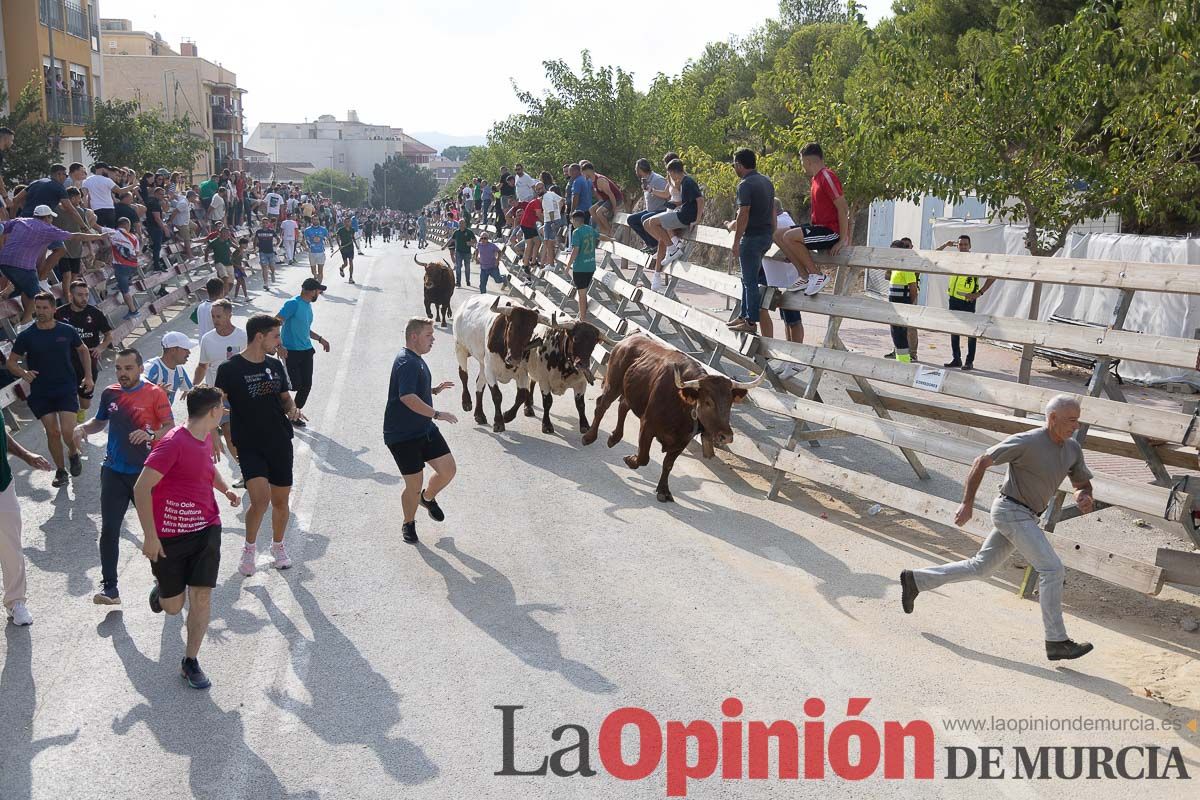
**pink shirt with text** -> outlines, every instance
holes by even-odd
[[[215,467],[212,461],[212,448],[211,435],[202,440],[197,439],[184,427],[177,427],[168,432],[146,458],[145,467],[161,473],[164,477],[154,488],[152,494],[154,519],[159,538],[177,537],[198,531],[208,526],[221,523],[213,487]]]

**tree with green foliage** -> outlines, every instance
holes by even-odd
[[[462,161],[467,159],[472,151],[476,147],[472,146],[448,146],[441,153],[442,157],[449,160],[458,161]]]
[[[207,139],[192,132],[193,123],[187,115],[177,119],[166,119],[158,108],[143,109],[137,101],[113,100],[102,100],[95,103],[93,118],[84,128],[84,141],[87,148],[97,159],[115,165],[128,166],[141,170],[168,169],[191,173],[197,158],[211,146]]]
[[[414,212],[422,208],[432,200],[437,192],[438,185],[436,177],[426,169],[414,165],[402,156],[392,155],[387,158],[383,164],[376,164],[373,171],[371,198],[371,206],[377,208],[389,208],[409,212]]]
[[[42,119],[42,77],[35,72],[11,106],[8,115],[0,115],[0,126],[10,128],[14,133],[14,143],[6,153],[3,164],[3,175],[6,186],[10,188],[48,175],[51,166],[60,160],[59,143],[62,133],[62,125],[56,122],[47,122]],[[5,85],[0,80],[0,108],[9,101]]]
[[[362,176],[353,176],[328,168],[322,168],[306,176],[303,182],[303,189],[309,193],[321,193],[325,196],[348,207],[357,208],[366,205],[368,193],[368,180]]]

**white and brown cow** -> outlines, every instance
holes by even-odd
[[[550,415],[553,397],[563,395],[569,390],[573,391],[579,418],[580,432],[586,432],[590,426],[585,409],[585,390],[595,379],[589,368],[593,351],[598,343],[616,344],[590,322],[569,319],[560,321],[556,314],[548,325],[539,325],[530,344],[528,359],[530,390],[527,396],[525,416],[535,416],[532,405],[534,385],[541,389],[543,413],[542,430],[546,433],[554,433]]]
[[[545,319],[536,310],[508,302],[502,306],[499,296],[493,301],[489,295],[476,295],[462,304],[455,315],[453,325],[460,378],[463,385],[462,403],[464,411],[472,411],[472,405],[468,385],[468,363],[472,358],[481,365],[476,384],[474,415],[476,422],[486,425],[487,419],[482,407],[484,385],[490,388],[495,410],[493,431],[504,432],[506,422],[510,422],[515,418],[517,407],[524,403],[529,391],[529,380],[526,357],[530,341],[539,322]],[[506,416],[502,412],[502,396],[500,384],[516,380],[518,391],[516,405]]]

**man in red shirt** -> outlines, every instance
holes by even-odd
[[[535,257],[540,250],[540,240],[539,227],[542,221],[543,213],[540,197],[545,193],[545,186],[540,181],[534,185],[535,199],[528,202],[522,210],[519,220],[519,225],[525,241],[522,246],[522,261],[526,274],[530,273],[531,267],[535,265]]]
[[[774,240],[800,272],[800,278],[788,291],[802,290],[809,296],[817,294],[828,279],[815,265],[810,250],[828,251],[836,256],[851,238],[849,210],[840,181],[835,173],[825,166],[822,147],[814,142],[805,145],[801,151],[802,167],[811,180],[811,224],[793,225],[790,229],[777,229]]]

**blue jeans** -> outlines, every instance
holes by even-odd
[[[646,231],[643,224],[646,219],[662,212],[660,211],[643,211],[628,215],[627,222],[628,226],[645,242],[647,246],[657,248],[658,244],[657,240]]]
[[[937,588],[946,583],[986,577],[1002,565],[1015,548],[1038,573],[1040,603],[1046,641],[1064,641],[1069,638],[1065,629],[1061,607],[1065,569],[1060,559],[1048,541],[1036,518],[1030,510],[1000,495],[993,503],[991,509],[993,529],[975,556],[964,561],[913,571],[918,590],[924,591]]]
[[[479,278],[480,284],[479,289],[481,294],[485,294],[488,283],[489,279],[494,280],[503,285],[503,279],[499,271],[498,267],[488,268],[481,267],[479,271]]]
[[[740,244],[739,257],[743,287],[741,317],[753,324],[757,324],[761,302],[759,287],[759,274],[762,269],[763,257],[772,245],[772,236],[768,233],[743,235]]]
[[[462,273],[465,269],[466,277],[466,281],[469,285],[471,274],[470,270],[471,258],[470,250],[462,250],[456,249],[454,258],[455,262],[455,273],[456,283],[462,284]]]

